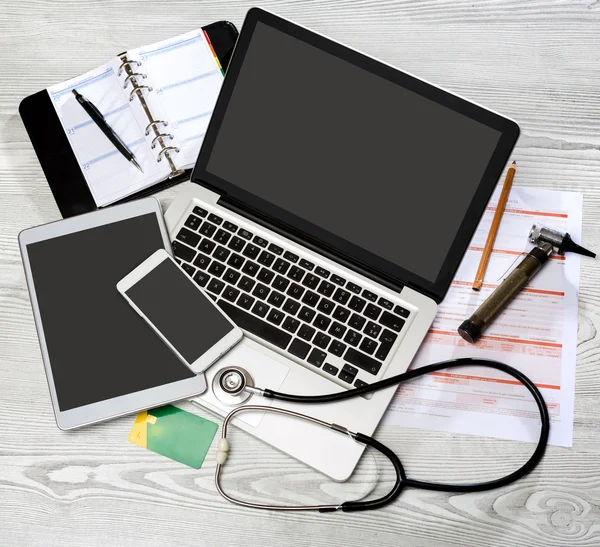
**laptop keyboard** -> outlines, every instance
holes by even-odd
[[[360,387],[377,375],[410,315],[408,310],[290,251],[195,205],[172,244],[175,257],[187,274],[215,300],[218,306],[242,329],[274,345],[301,360],[308,368],[319,369],[329,377],[337,377],[342,385]],[[330,356],[336,356],[345,362],[340,366],[332,365]]]

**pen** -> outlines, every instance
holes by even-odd
[[[136,160],[134,155],[131,151],[121,139],[108,124],[103,116],[96,106],[74,89],[72,91],[77,101],[90,117],[93,121],[116,148],[121,155],[122,155],[143,173],[142,169]]]
[[[490,257],[509,195],[516,170],[516,163],[514,160],[507,172],[506,177],[496,209],[487,239],[473,285],[472,290],[479,291],[482,285]]]

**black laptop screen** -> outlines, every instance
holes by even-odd
[[[335,55],[258,21],[255,27],[206,165],[207,172],[432,283],[436,281],[501,137],[500,131]]]

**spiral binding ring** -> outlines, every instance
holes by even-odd
[[[150,134],[150,130],[152,127],[156,127],[157,125],[161,124],[165,127],[169,126],[167,121],[160,120],[156,120],[151,122],[147,125],[147,126],[145,130],[145,136],[149,136]]]
[[[172,140],[174,139],[174,135],[169,133],[159,133],[161,134],[156,135],[151,142],[151,149],[154,149],[156,146],[156,141],[162,138],[169,138]]]
[[[134,97],[135,92],[144,88],[146,88],[150,93],[153,89],[153,88],[149,86],[143,85],[139,86],[135,86],[131,91],[129,97],[129,101],[132,102]]]
[[[145,79],[147,78],[147,74],[139,73],[132,73],[126,77],[124,81],[123,88],[126,89],[129,82],[132,78],[142,77],[140,78]]]
[[[165,147],[160,150],[157,157],[157,162],[161,162],[162,158],[164,154],[170,151],[175,151],[173,152],[178,153],[181,151],[178,147],[168,146],[170,147]]]
[[[134,60],[124,60],[118,69],[117,76],[121,76],[124,67],[129,65],[134,64],[138,67],[142,66],[141,65],[141,62]]]

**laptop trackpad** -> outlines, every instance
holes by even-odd
[[[234,409],[238,405],[225,405],[216,397],[213,388],[213,381],[215,377],[223,368],[232,366],[244,368],[252,377],[256,386],[262,388],[268,388],[276,391],[280,388],[289,372],[288,366],[278,359],[278,355],[249,339],[245,337],[241,342],[209,368],[205,373],[207,384],[207,391],[201,396],[191,400],[220,414],[225,414]],[[238,419],[253,427],[258,427],[266,412],[257,412],[249,411],[240,414],[238,418],[234,419],[234,423]],[[273,400],[253,395],[243,404],[259,404],[265,406],[272,406]]]

